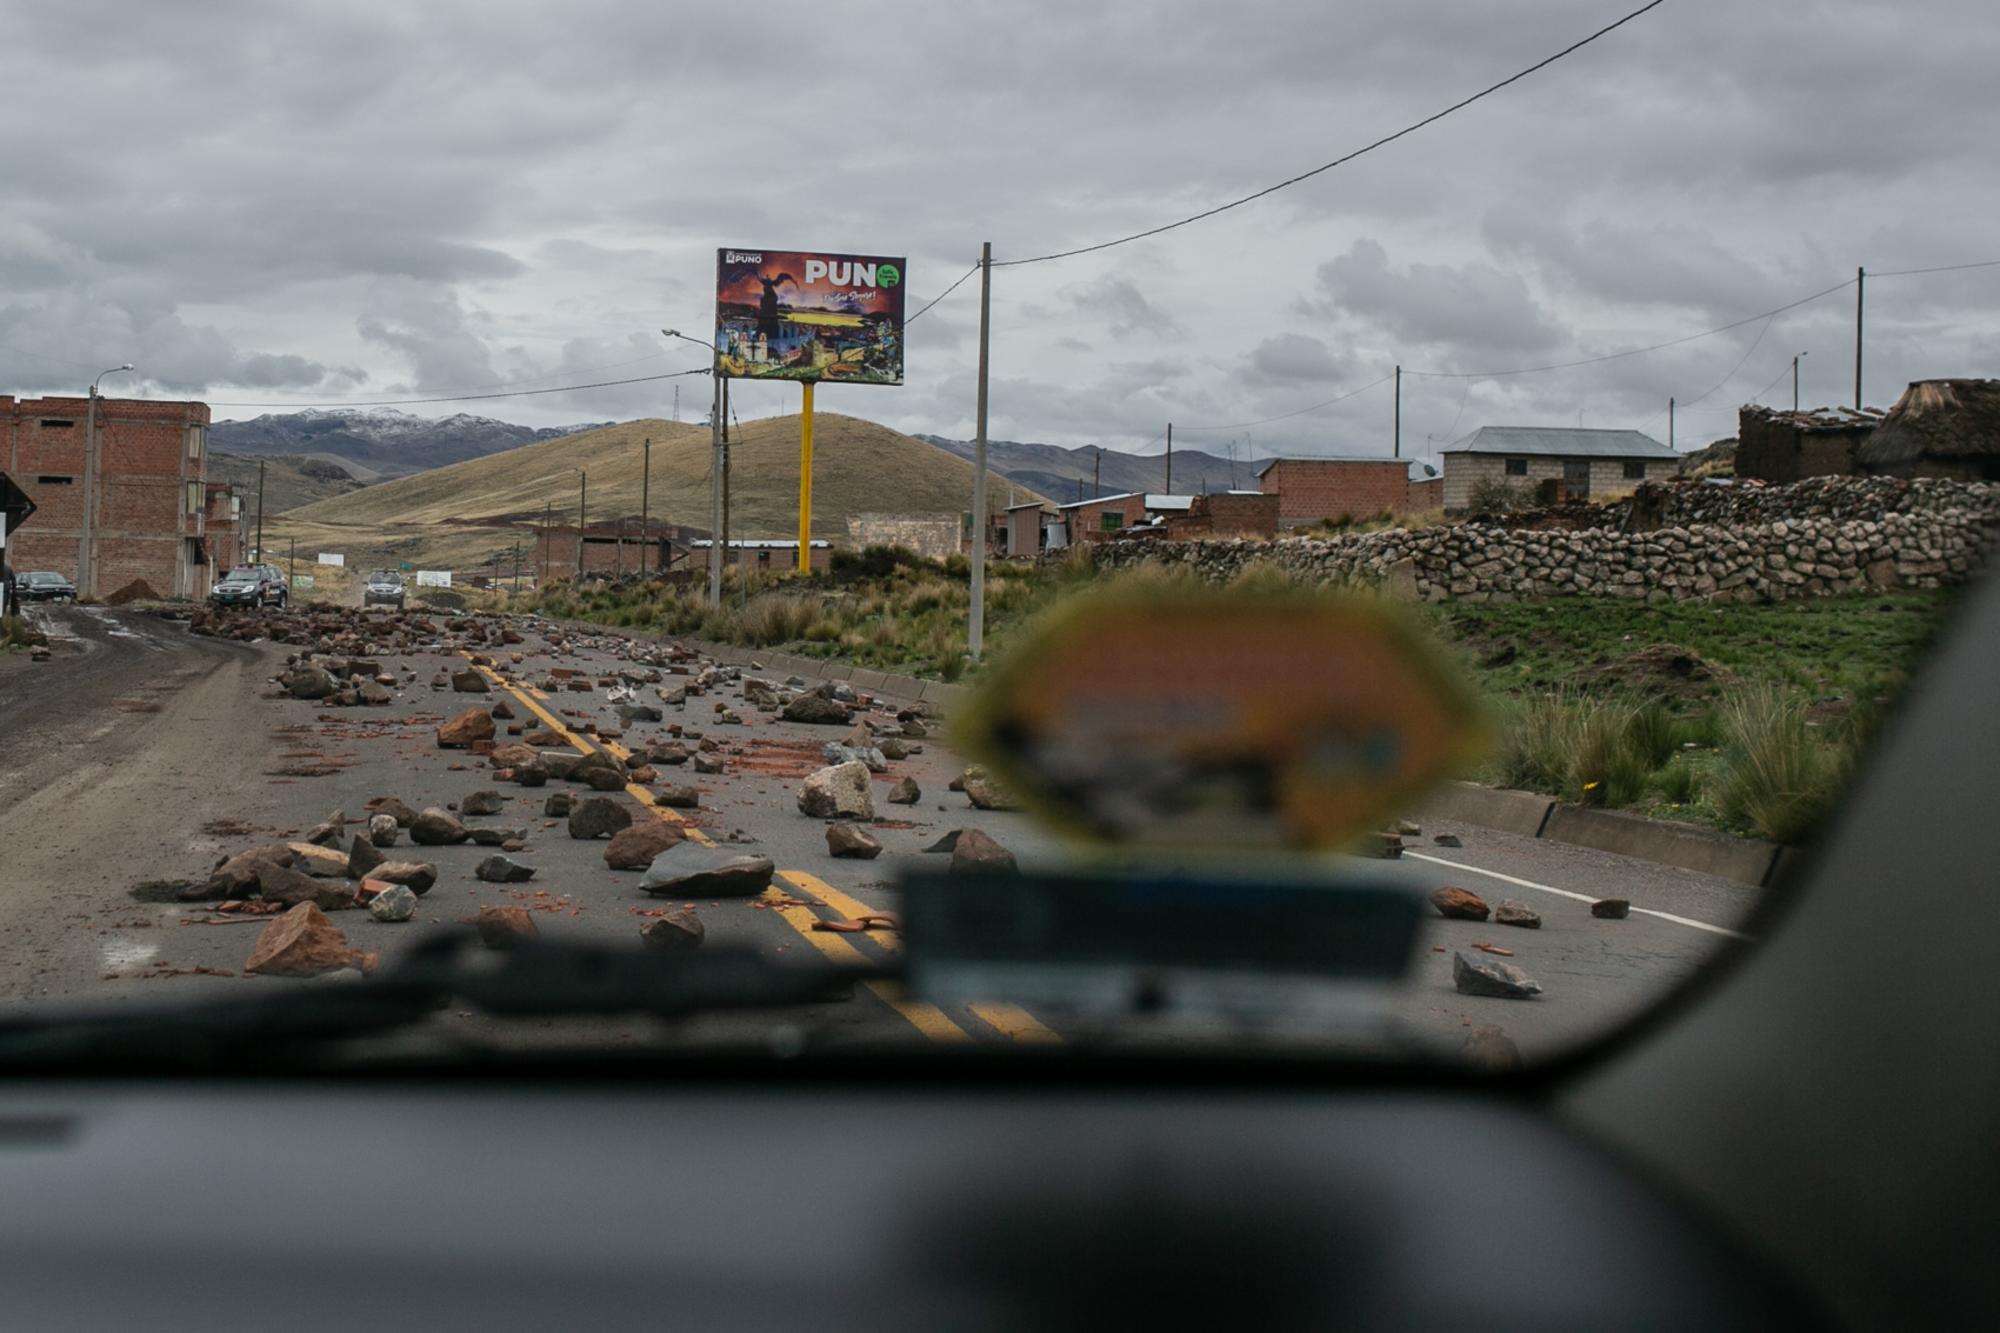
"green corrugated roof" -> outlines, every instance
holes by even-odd
[[[1509,427],[1487,426],[1476,430],[1439,451],[1443,454],[1463,453],[1580,458],[1678,458],[1677,452],[1639,431],[1564,427]]]

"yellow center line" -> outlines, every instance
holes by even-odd
[[[1012,1040],[1027,1042],[1061,1042],[1061,1037],[1019,1006],[1003,1002],[978,1002],[967,1006],[982,1021]],[[778,871],[779,876],[798,889],[818,899],[834,910],[854,919],[877,911],[808,872],[795,870]],[[902,951],[901,939],[893,932],[869,933],[879,946],[892,953]]]
[[[942,1043],[970,1042],[970,1035],[936,1006],[905,998],[900,987],[891,981],[866,982],[868,989],[930,1040]],[[831,960],[849,965],[866,965],[871,961],[842,936],[813,930],[812,923],[818,918],[806,908],[775,905],[785,896],[771,888],[762,895],[777,916]],[[476,665],[488,678],[517,699],[537,717],[582,754],[593,753],[592,746],[493,669]],[[713,840],[673,809],[656,805],[654,795],[639,784],[627,784],[625,790],[660,818],[678,824],[689,838],[705,846],[716,846]],[[599,740],[604,749],[622,762],[632,753],[614,741]],[[805,872],[779,871],[780,876],[803,876]]]

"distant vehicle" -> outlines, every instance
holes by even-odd
[[[215,606],[274,606],[282,608],[288,604],[288,588],[285,574],[275,566],[267,564],[235,566],[211,589],[210,600]]]
[[[77,590],[73,583],[60,573],[49,571],[30,571],[18,575],[16,579],[16,597],[20,602],[37,601],[76,601]]]
[[[364,590],[363,605],[393,605],[400,610],[405,607],[406,589],[401,574],[394,571],[378,570],[369,574]]]

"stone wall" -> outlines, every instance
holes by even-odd
[[[1191,565],[1210,580],[1227,580],[1251,564],[1265,561],[1312,582],[1388,583],[1399,594],[1433,600],[1507,601],[1561,595],[1611,596],[1654,601],[1701,599],[1774,600],[1898,588],[1937,588],[1961,582],[1980,567],[2000,527],[2000,486],[1959,486],[1959,503],[1946,505],[1944,492],[1906,492],[1899,507],[1888,498],[1875,517],[1828,513],[1727,522],[1672,524],[1647,531],[1518,529],[1479,524],[1391,530],[1345,537],[1099,547],[1099,564],[1114,567],[1151,559],[1170,565]],[[1741,501],[1748,509],[1857,505],[1861,497],[1806,494],[1777,500]],[[1918,482],[1912,488],[1956,485]]]

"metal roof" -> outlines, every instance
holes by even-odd
[[[1409,482],[1418,482],[1436,478],[1439,474],[1437,468],[1420,460],[1374,455],[1320,455],[1316,456],[1289,456],[1267,459],[1255,474],[1261,480],[1275,464],[1282,462],[1313,463],[1405,463]]]
[[[1680,457],[1675,451],[1639,431],[1564,427],[1508,427],[1486,426],[1476,430],[1438,451],[1445,455],[1461,453],[1548,456],[1575,458],[1646,458],[1671,459]]]
[[[1059,509],[1065,510],[1103,503],[1141,497],[1143,507],[1149,510],[1187,510],[1195,497],[1188,495],[1176,495],[1161,493],[1147,493],[1142,496],[1138,493],[1132,492],[1104,496],[1058,505]]]

